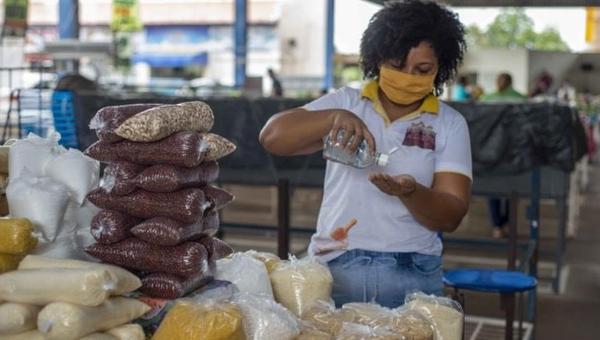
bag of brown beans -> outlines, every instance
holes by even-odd
[[[199,167],[189,168],[179,167],[168,165],[156,165],[145,169],[134,178],[130,182],[139,188],[153,192],[173,192],[185,188],[198,187],[202,187],[217,180],[219,172],[219,167],[217,162],[213,161],[203,162]]]
[[[201,134],[193,132],[181,132],[156,142],[146,143],[140,143],[128,141],[123,141],[111,144],[99,141],[90,146],[84,153],[90,157],[103,162],[116,162],[123,161],[146,165],[166,164],[185,167],[196,167],[200,165],[205,158],[209,146],[208,142],[204,140]]]
[[[136,190],[136,186],[132,181],[136,176],[146,168],[145,166],[127,162],[116,162],[110,164],[105,168],[103,177],[100,183],[100,187],[110,194],[121,196],[129,194]]]
[[[204,246],[195,242],[187,242],[177,246],[169,247],[153,245],[135,238],[131,238],[109,245],[95,244],[88,246],[85,250],[88,254],[106,263],[112,264],[139,271],[154,273],[159,272],[174,274],[179,276],[188,277],[200,273],[204,273],[209,270],[208,253]]]
[[[214,122],[214,116],[212,110],[206,103],[199,101],[195,101],[172,105],[164,105],[148,109],[133,116],[124,121],[115,131],[116,134],[128,140],[138,142],[151,142],[159,140],[178,132],[187,131],[207,132],[212,129]]]
[[[163,273],[154,273],[147,276],[142,279],[142,286],[140,289],[141,293],[151,297],[167,299],[176,299],[186,295],[191,292],[196,290],[213,280],[212,272],[210,271],[198,273],[189,277],[183,277],[171,274]]]
[[[204,228],[204,220],[202,219],[194,223],[188,224],[182,223],[172,219],[161,217],[151,218],[138,224],[131,229],[131,233],[136,237],[149,243],[166,246],[173,246],[189,240],[197,239],[203,236]]]
[[[115,130],[124,122],[131,117],[146,110],[157,107],[163,104],[128,104],[130,105],[108,106],[100,109],[91,120],[89,126],[91,130],[95,130],[98,138],[102,141],[108,143],[113,143],[123,140],[123,138],[115,133]]]
[[[207,198],[217,210],[222,209],[234,200],[234,196],[227,191],[221,188],[214,186],[208,185],[202,189]]]
[[[208,236],[214,236],[218,231],[220,222],[217,210],[209,210],[202,219],[194,223],[188,224],[182,223],[172,219],[160,217],[149,219],[140,223],[132,228],[131,232],[135,237],[152,244],[167,246],[173,246],[191,240],[196,240]]]
[[[91,226],[91,234],[98,243],[105,244],[109,244],[118,242],[130,236],[130,228],[139,223],[141,219],[113,210],[102,210],[92,219]]]
[[[209,257],[209,262],[215,262],[218,260],[226,257],[233,253],[234,251],[228,244],[217,238],[208,236],[196,241],[203,245],[207,250]]]
[[[142,218],[167,217],[185,223],[192,223],[199,220],[204,214],[206,210],[212,207],[212,203],[206,198],[202,189],[185,189],[171,193],[155,193],[139,190],[127,196],[121,196],[111,195],[107,193],[102,188],[98,188],[88,194],[87,199],[98,208],[119,211],[137,217]]]

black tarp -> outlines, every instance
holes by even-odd
[[[548,103],[530,104],[489,104],[451,103],[450,105],[463,114],[467,121],[470,129],[473,158],[473,167],[475,176],[504,176],[521,174],[539,166],[544,166],[568,172],[573,169],[575,161],[585,154],[587,145],[584,129],[575,112],[567,107]],[[216,119],[214,131],[238,144],[238,151],[221,161],[222,168],[234,170],[238,177],[259,176],[260,172],[268,178],[288,177],[297,182],[305,180],[304,172],[322,172],[325,163],[318,154],[307,157],[275,157],[267,154],[258,142],[258,135],[262,127],[272,115],[283,110],[303,105],[307,100],[273,99],[267,98],[255,100],[240,98],[228,98],[226,99],[203,99],[212,107]],[[196,98],[178,98],[154,96],[143,96],[132,98],[121,98],[93,95],[77,96],[75,102],[78,134],[81,147],[85,148],[96,140],[95,134],[87,127],[89,121],[98,109],[104,106],[146,102],[172,103],[192,100]]]

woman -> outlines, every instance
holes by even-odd
[[[302,107],[277,114],[269,120],[260,135],[261,145],[274,154],[287,156],[308,154],[322,150],[325,135],[336,136],[341,129],[345,131],[343,143],[350,151],[355,150],[362,139],[367,141],[372,151],[387,153],[396,148],[387,166],[358,169],[328,161],[324,184],[324,194],[316,232],[311,241],[309,252],[328,264],[334,279],[333,298],[338,306],[345,303],[375,301],[383,306],[396,307],[403,303],[406,293],[417,290],[430,294],[441,294],[443,288],[441,266],[442,245],[438,233],[455,231],[469,207],[471,179],[471,157],[468,129],[464,117],[436,98],[442,91],[442,86],[454,76],[465,52],[464,29],[453,12],[432,1],[406,1],[392,4],[375,14],[363,35],[360,48],[362,68],[367,82],[360,91],[346,87],[322,97]],[[340,241],[339,229],[350,222],[347,237]]]

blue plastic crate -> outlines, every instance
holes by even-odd
[[[77,135],[74,106],[73,101],[73,91],[54,91],[52,97],[52,110],[54,121],[54,127],[61,135],[61,139],[60,144],[67,147],[78,148],[79,146]]]

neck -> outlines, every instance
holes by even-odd
[[[381,89],[378,90],[378,95],[382,104],[383,108],[389,117],[390,121],[394,121],[403,117],[413,112],[419,108],[423,102],[424,98],[413,103],[406,105],[399,104],[395,103],[389,99]]]

